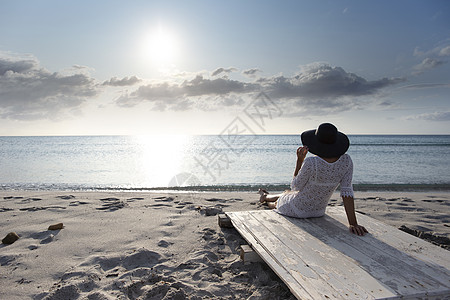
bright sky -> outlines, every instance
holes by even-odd
[[[225,131],[262,134],[296,134],[315,127],[322,122],[332,122],[342,131],[351,134],[450,134],[450,1],[382,0],[370,1],[121,1],[0,0],[0,135],[201,134],[219,134]]]

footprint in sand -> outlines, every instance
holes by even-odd
[[[449,223],[450,219],[450,217],[446,214],[426,214],[421,217],[427,219],[432,220],[441,224],[444,223]]]
[[[0,256],[0,266],[6,266],[10,265],[14,262],[15,262],[17,257],[20,257],[17,255],[4,255]]]
[[[79,201],[73,201],[69,203],[69,206],[76,206],[89,204],[89,202]]]
[[[450,206],[450,202],[442,199],[426,199],[422,200],[423,202],[432,203],[437,203],[448,206],[449,204]]]
[[[174,223],[171,221],[168,222],[164,224],[161,225],[165,226],[174,226]]]
[[[388,201],[393,202],[400,200],[400,198],[391,198],[387,199],[384,200]]]
[[[368,197],[364,198],[361,198],[361,200],[371,200],[382,201],[386,201],[386,199],[381,197]]]
[[[43,199],[39,198],[26,198],[28,199],[24,199],[20,202],[23,203],[27,203],[35,201],[40,201]]]
[[[201,264],[193,262],[189,260],[188,261],[181,263],[177,266],[176,265],[175,270],[182,270],[186,269],[191,270],[197,269],[200,265]]]
[[[121,199],[117,198],[102,198],[104,199],[100,199],[100,201],[109,202],[114,201],[118,201]]]
[[[57,289],[48,294],[46,298],[49,299],[78,299],[81,293],[81,291],[77,286],[73,285],[68,285],[66,286],[60,287]]]
[[[205,199],[206,201],[211,202],[222,202],[222,203],[227,201],[228,200],[217,198],[208,198],[210,199]]]
[[[167,202],[171,202],[175,199],[172,197],[157,197],[152,199],[155,199],[155,202],[160,202],[162,201]]]
[[[39,243],[43,244],[47,244],[53,241],[55,237],[53,234],[50,234],[49,236],[44,239]]]
[[[402,201],[403,202],[407,202],[412,203],[415,201],[413,200],[408,198],[404,198]]]
[[[71,195],[61,195],[63,196],[58,196],[55,198],[59,198],[65,200],[70,200],[75,198],[75,196]]]
[[[163,230],[158,231],[164,236],[167,237],[171,237],[173,234],[170,232]]]
[[[125,207],[126,205],[126,204],[120,201],[116,203],[107,203],[102,205],[102,207],[98,207],[95,209],[100,210],[106,210],[113,211],[121,209]]]
[[[144,200],[144,198],[130,198],[126,200],[128,201],[126,202],[133,202],[137,201]]]
[[[243,201],[243,199],[237,198],[224,199],[216,198],[208,198],[210,199],[205,199],[206,201],[211,202],[217,202],[224,203],[228,202]]]
[[[30,235],[31,238],[38,240],[40,240],[39,244],[47,244],[55,240],[55,235],[52,233],[48,231],[44,231],[42,232],[37,232]],[[28,248],[31,250],[37,249],[38,248],[37,245],[32,245]]]
[[[95,208],[98,210],[106,210],[113,211],[124,208],[127,204],[119,199],[117,198],[103,198],[105,199],[100,199],[100,201],[105,202],[101,207]]]
[[[158,203],[158,204],[145,205],[144,207],[148,208],[148,207],[152,208],[159,209],[166,207],[172,207],[172,205],[170,205],[162,203]]]
[[[193,202],[189,201],[176,201],[173,203],[175,203],[178,205],[174,208],[178,209],[182,209],[186,207],[191,209],[195,207]]]
[[[29,211],[33,212],[42,210],[53,209],[66,209],[66,207],[56,206],[46,206],[42,207],[31,207],[18,209],[21,211]]]
[[[202,207],[201,205],[198,209],[201,214],[207,216],[215,216],[223,212],[222,207],[219,205],[215,205],[217,206]]]
[[[210,228],[206,228],[201,231],[202,235],[202,238],[205,240],[210,240],[215,239],[215,236],[217,232],[214,229]]]
[[[407,206],[409,206],[409,204],[405,203],[396,203],[396,205],[404,207]]]
[[[160,240],[157,245],[160,247],[166,248],[172,245],[174,243],[163,240]]]

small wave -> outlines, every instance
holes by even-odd
[[[410,191],[414,192],[423,191],[450,191],[450,183],[445,183],[443,184],[354,184],[353,187],[355,191]]]
[[[361,146],[378,147],[382,146],[393,147],[391,146],[408,147],[449,147],[450,143],[380,143],[376,144],[372,143],[352,143],[350,147]]]
[[[0,190],[29,190],[68,191],[129,191],[144,192],[171,191],[180,192],[184,191],[199,192],[251,192],[256,191],[262,187],[265,189],[276,192],[278,191],[282,192],[291,188],[286,184],[247,184],[213,185],[189,186],[157,187],[141,187],[119,186],[95,185],[80,185],[58,184],[1,184]],[[363,184],[354,184],[352,188],[356,191],[407,191],[415,192],[426,191],[450,191],[450,183],[438,184],[371,184],[365,183]]]

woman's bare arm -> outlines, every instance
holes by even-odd
[[[296,167],[294,173],[294,177],[297,176],[300,170],[304,160],[308,152],[308,147],[304,146],[297,148],[297,158]]]
[[[349,224],[349,231],[353,233],[361,236],[368,232],[363,226],[359,225],[358,225],[355,212],[354,203],[354,198],[350,196],[346,196],[342,197],[343,200],[346,213]]]

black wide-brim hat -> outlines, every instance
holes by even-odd
[[[317,129],[305,131],[301,135],[302,144],[308,147],[308,151],[320,157],[329,158],[335,157],[339,157],[345,153],[348,149],[350,144],[348,137],[343,133],[339,132],[335,126],[329,123],[322,123]]]

